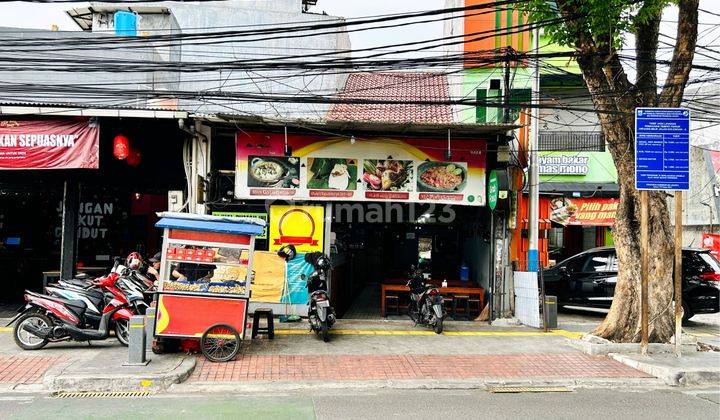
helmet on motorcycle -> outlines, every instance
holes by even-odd
[[[281,257],[287,261],[294,259],[297,254],[297,253],[296,249],[294,245],[290,244],[291,245],[286,245],[281,248],[277,251],[277,255]]]
[[[330,269],[330,265],[331,265],[329,258],[324,255],[323,255],[318,258],[316,262],[316,266],[317,268],[322,270],[326,270]]]
[[[126,260],[126,264],[130,269],[135,270],[139,268],[142,264],[142,259],[141,255],[137,252],[132,252],[127,256]]]

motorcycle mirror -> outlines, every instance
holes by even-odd
[[[304,273],[300,275],[300,278],[303,280],[307,279],[306,278],[306,276]]]

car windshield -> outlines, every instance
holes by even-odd
[[[720,263],[714,256],[709,253],[699,253],[698,256],[716,273],[720,273]]]

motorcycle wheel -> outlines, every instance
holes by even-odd
[[[207,329],[203,334],[200,343],[201,352],[210,362],[226,362],[235,358],[240,348],[240,337],[236,329],[231,326],[224,324],[216,324]]]
[[[419,314],[415,307],[411,302],[408,306],[408,311],[407,311],[410,318],[416,325],[419,323]]]
[[[120,344],[127,347],[129,344],[129,321],[126,319],[117,319],[114,323],[114,328],[115,334]]]
[[[29,324],[39,328],[52,328],[53,322],[48,317],[40,313],[29,313],[20,317],[15,324],[13,334],[15,342],[19,347],[25,350],[36,350],[45,346],[50,341],[47,339],[43,339],[32,334],[22,329],[22,325]]]
[[[326,322],[323,322],[321,326],[321,331],[320,331],[322,338],[324,342],[328,342],[329,340],[329,327]]]
[[[437,334],[442,334],[443,330],[443,319],[439,317],[433,327],[434,332]]]

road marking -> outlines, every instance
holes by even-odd
[[[0,332],[12,332],[13,330],[13,328],[11,327],[0,327]]]

